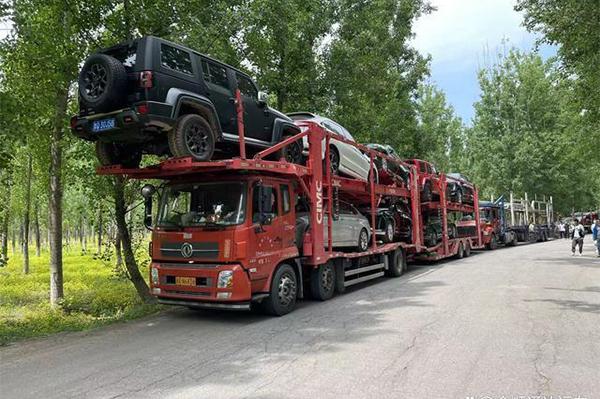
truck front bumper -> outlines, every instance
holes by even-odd
[[[150,274],[151,292],[157,298],[160,303],[203,308],[234,309],[243,310],[248,309],[252,298],[251,282],[245,269],[240,264],[180,264],[155,262],[151,266]],[[219,279],[225,275],[230,277],[219,287]]]

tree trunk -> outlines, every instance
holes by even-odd
[[[34,215],[34,230],[35,236],[36,252],[36,256],[39,257],[41,256],[41,239],[40,235],[39,214],[39,206],[37,201],[35,202]]]
[[[49,230],[50,246],[50,302],[53,307],[58,306],[59,302],[63,297],[63,275],[62,252],[62,223],[63,219],[62,208],[63,193],[62,180],[62,149],[63,125],[66,113],[68,98],[68,86],[57,93],[56,104],[55,117],[50,146],[51,157],[50,168],[49,222],[48,226]]]
[[[150,295],[149,288],[142,276],[138,268],[132,248],[130,236],[126,221],[126,206],[124,196],[124,178],[120,176],[116,176],[114,184],[115,216],[118,231],[117,235],[120,239],[125,266],[128,272],[128,276],[132,282],[138,294],[143,301],[149,303],[154,302],[154,298]]]
[[[22,244],[23,258],[23,273],[28,275],[30,266],[29,253],[30,220],[31,206],[31,196],[32,174],[32,158],[30,153],[27,160],[26,188],[25,189],[25,211],[23,221],[23,240]]]
[[[117,232],[115,238],[115,242],[116,264],[117,268],[120,268],[123,264],[122,249],[121,238],[119,233],[117,229]]]
[[[6,208],[4,212],[4,216],[2,220],[2,224],[0,234],[2,237],[0,248],[0,255],[5,261],[8,257],[8,252],[9,230],[9,218],[10,212],[8,204],[10,204],[10,200],[11,190],[8,190],[8,196],[6,204]]]
[[[97,253],[100,254],[102,253],[102,245],[103,225],[103,216],[101,208],[98,208],[97,219]]]

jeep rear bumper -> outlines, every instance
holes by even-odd
[[[168,130],[174,125],[175,121],[172,117],[172,113],[173,107],[168,104],[157,102],[145,102],[136,104],[132,107],[118,110],[113,112],[101,114],[85,116],[74,116],[71,120],[71,129],[74,135],[86,140],[93,141],[136,142],[143,138],[141,133],[145,129],[153,128],[160,130]],[[114,126],[115,127],[97,132],[93,131],[93,121],[114,119]]]

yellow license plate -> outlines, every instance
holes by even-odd
[[[176,277],[176,285],[185,286],[195,286],[196,284],[196,278],[194,277]]]

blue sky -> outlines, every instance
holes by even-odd
[[[414,27],[415,33],[413,44],[421,53],[431,55],[431,81],[445,92],[448,101],[465,123],[469,124],[474,114],[473,104],[479,97],[479,88],[477,80],[477,72],[480,67],[492,65],[498,60],[497,54],[502,53],[509,47],[516,47],[528,51],[534,49],[537,36],[528,32],[521,25],[523,17],[513,9],[515,0],[430,0],[438,10],[417,20]],[[542,46],[539,51],[544,58],[554,55],[555,49],[548,46]]]

